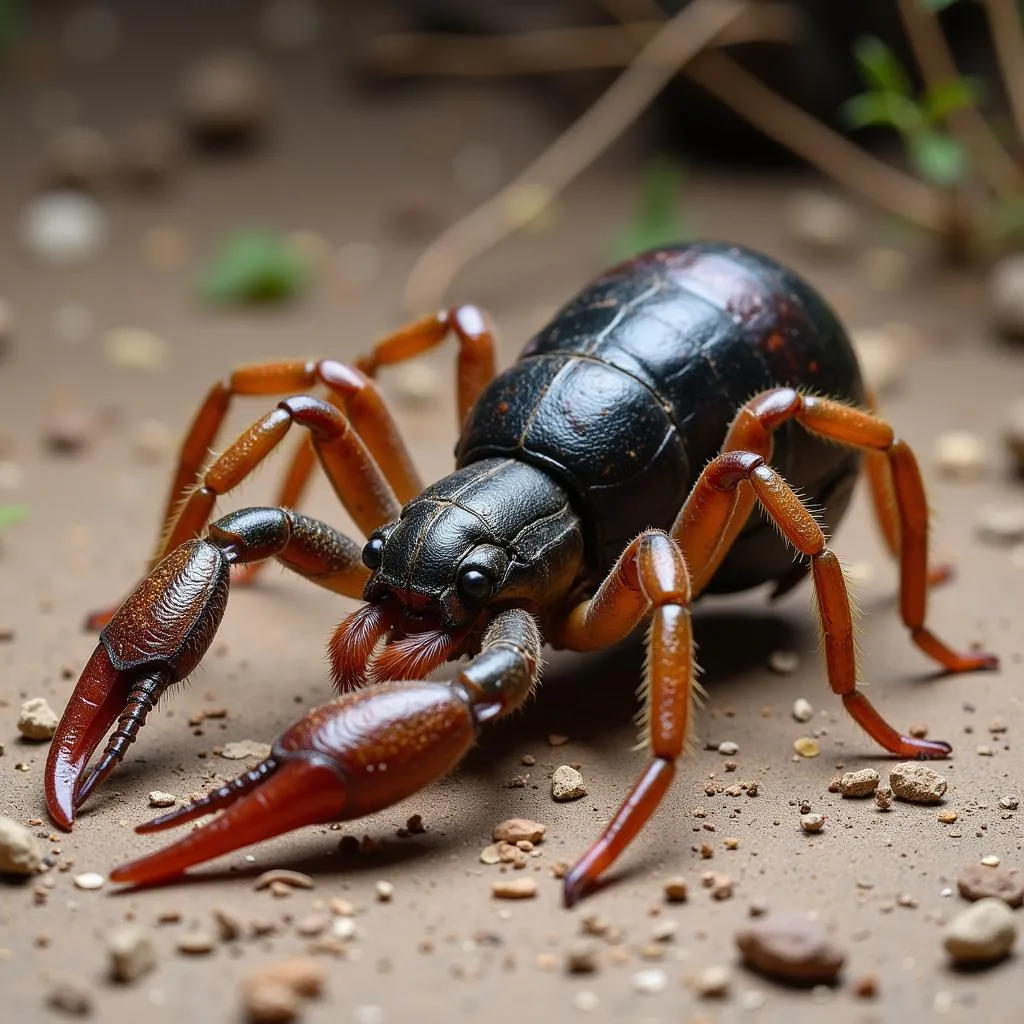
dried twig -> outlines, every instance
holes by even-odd
[[[1024,173],[1004,148],[986,120],[972,105],[952,112],[948,118],[951,129],[973,156],[979,171],[992,189],[1003,198],[1017,194],[1024,190]],[[905,31],[926,86],[931,88],[941,83],[956,79],[960,75],[936,15],[925,8],[919,0],[899,0],[899,8]],[[1024,76],[1024,67],[1019,72]]]
[[[684,64],[715,40],[722,31],[740,17],[748,5],[740,0],[695,0],[666,23],[637,54],[631,64],[602,95],[565,133],[499,192],[446,231],[425,250],[411,272],[404,294],[405,306],[422,310],[438,304],[456,274],[469,260],[492,246],[507,234],[531,221],[558,193],[592,163],[636,118]]]
[[[1017,0],[983,0],[1001,73],[1010,101],[1018,140],[1024,142],[1024,35]]]

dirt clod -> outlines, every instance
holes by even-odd
[[[540,842],[544,837],[546,830],[546,826],[537,822],[520,818],[513,818],[504,821],[494,827],[492,837],[495,842],[517,843],[524,840],[534,843]]]
[[[934,770],[918,762],[900,762],[891,769],[889,780],[890,785],[896,797],[907,802],[925,804],[934,804],[941,800],[947,789],[947,780]]]
[[[149,937],[139,928],[132,926],[125,926],[116,929],[107,936],[106,942],[110,974],[114,980],[124,984],[131,984],[155,968],[157,961],[156,949]]]
[[[853,798],[870,796],[877,789],[880,777],[877,771],[872,768],[867,768],[854,772],[848,772],[840,777],[840,794],[846,798]]]
[[[950,921],[943,933],[943,943],[952,960],[958,964],[979,964],[997,961],[1008,954],[1015,941],[1017,929],[1014,913],[1002,899],[988,897],[979,900]]]
[[[41,872],[43,868],[42,855],[35,838],[28,828],[10,818],[0,817],[0,874],[29,876]]]
[[[742,929],[736,936],[736,942],[746,965],[764,975],[795,984],[829,984],[834,982],[845,961],[845,954],[828,936],[823,927],[817,922],[796,914],[784,913],[773,913]]]
[[[554,800],[561,802],[576,800],[586,795],[586,790],[582,776],[579,771],[567,765],[563,765],[556,769],[551,778],[551,793]]]
[[[1024,905],[1024,873],[1020,872],[1012,873],[1004,869],[989,867],[978,864],[972,864],[963,868],[957,877],[957,887],[962,897],[972,901],[988,898],[999,898],[1015,909]]]
[[[528,877],[519,877],[508,879],[501,879],[492,883],[492,893],[494,897],[502,899],[524,899],[533,898],[537,892],[537,885],[535,879]]]
[[[39,741],[52,739],[60,719],[49,705],[45,698],[39,697],[27,700],[22,704],[17,725],[19,733],[27,739]]]

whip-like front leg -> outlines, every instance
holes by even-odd
[[[112,871],[111,880],[139,884],[169,879],[195,865],[249,845],[304,826],[357,818],[384,808],[412,794],[453,768],[473,745],[480,724],[521,706],[539,677],[541,639],[535,620],[525,611],[514,609],[499,613],[487,628],[481,651],[450,683],[411,681],[381,684],[347,694],[311,712],[276,740],[270,757],[256,768],[208,796],[139,827],[138,832],[159,831],[222,809],[220,816],[165,849]]]
[[[110,620],[67,705],[49,750],[45,779],[46,799],[50,816],[61,828],[71,828],[76,810],[120,762],[166,687],[185,678],[197,665],[208,648],[224,614],[232,565],[273,557],[292,570],[333,591],[352,597],[360,596],[368,574],[361,561],[361,546],[331,527],[290,510],[255,508],[234,512],[211,525],[206,539],[193,539],[176,548],[148,574]],[[101,758],[87,778],[82,777],[88,761],[116,720],[117,724]]]

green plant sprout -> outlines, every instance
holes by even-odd
[[[617,261],[626,259],[646,250],[684,240],[691,232],[680,210],[684,174],[682,168],[668,159],[658,158],[649,162],[645,169],[637,207],[631,222],[613,239],[611,257]]]
[[[201,273],[199,288],[204,298],[215,302],[270,303],[288,300],[299,294],[308,284],[309,267],[299,252],[283,236],[271,231],[259,229],[248,229],[234,232],[223,241]]]
[[[853,97],[842,106],[841,113],[847,124],[855,129],[880,124],[894,128],[901,136],[910,164],[925,181],[942,189],[953,188],[965,180],[970,170],[968,154],[962,143],[943,128],[947,115],[976,103],[979,91],[977,83],[964,77],[953,78],[934,85],[915,98],[909,76],[891,50],[879,39],[868,36],[858,40],[854,51],[860,72],[869,90]]]
[[[0,530],[12,525],[27,518],[29,513],[29,509],[27,505],[14,504],[9,505],[0,505]]]

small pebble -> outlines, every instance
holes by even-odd
[[[950,810],[944,810],[937,813],[937,819],[940,823],[947,824],[955,823],[958,818],[957,812]]]
[[[768,659],[768,667],[777,674],[784,675],[788,675],[792,674],[798,670],[800,666],[800,656],[794,651],[776,650],[771,653]]]
[[[155,968],[157,961],[156,949],[149,937],[140,929],[134,926],[124,926],[116,929],[107,936],[106,943],[110,973],[114,980],[126,984],[131,984]]]
[[[134,185],[145,188],[152,188],[164,183],[176,169],[180,163],[184,147],[181,132],[172,122],[163,120],[146,120],[132,126],[122,141],[119,156],[120,171]]]
[[[596,946],[592,943],[586,942],[575,943],[567,950],[565,963],[567,972],[575,974],[586,974],[598,971],[599,963]]]
[[[106,879],[104,875],[94,872],[85,872],[75,876],[73,880],[75,886],[80,889],[89,891],[101,889],[105,885]]]
[[[826,817],[817,813],[809,813],[801,816],[800,823],[804,831],[812,833],[820,832],[826,822]]]
[[[239,146],[251,142],[266,126],[270,113],[270,86],[264,66],[252,55],[244,52],[224,52],[203,57],[187,71],[181,86],[181,104],[184,121],[196,140],[206,144]]]
[[[492,837],[495,842],[501,842],[516,843],[524,840],[534,843],[540,842],[543,838],[546,831],[546,826],[528,819],[515,818],[506,820],[493,828]]]
[[[375,889],[377,898],[379,902],[390,902],[394,894],[394,886],[391,882],[380,880],[375,883]]]
[[[525,899],[534,897],[537,892],[537,882],[531,877],[518,877],[509,879],[501,879],[492,883],[492,893],[494,897],[502,899]]]
[[[221,747],[220,756],[230,760],[242,760],[246,759],[263,760],[269,757],[271,752],[271,744],[247,739],[225,744]]]
[[[170,347],[164,339],[153,331],[131,327],[124,327],[109,331],[103,338],[104,355],[108,362],[114,367],[150,372],[160,372],[166,368],[170,360]]]
[[[215,939],[210,933],[200,930],[196,930],[182,935],[176,940],[176,947],[179,952],[188,955],[204,955],[213,951],[215,947]]]
[[[767,976],[791,983],[806,984],[816,983],[831,984],[836,980],[845,960],[845,954],[831,940],[820,923],[796,914],[784,913],[773,913],[737,932],[736,943],[747,966]]]
[[[817,739],[810,737],[801,737],[796,740],[793,745],[795,752],[802,757],[807,758],[812,758],[820,755],[820,745]]]
[[[835,256],[852,252],[860,233],[862,221],[852,206],[843,199],[821,192],[810,190],[800,190],[790,197],[787,204],[786,219],[793,239],[811,251],[822,255]]]
[[[880,779],[878,772],[872,768],[866,768],[859,771],[845,773],[840,779],[840,792],[843,797],[848,798],[864,797],[869,796],[877,789]]]
[[[211,914],[219,937],[222,941],[229,942],[237,940],[241,935],[244,929],[244,923],[241,917],[232,909],[221,905],[211,908]]]
[[[242,984],[242,1002],[248,1019],[256,1024],[285,1024],[298,1018],[302,1009],[302,1001],[299,995],[285,983],[261,977],[253,977]]]
[[[911,737],[922,739],[927,737],[930,728],[925,724],[917,723],[908,727],[908,733]]]
[[[91,128],[74,125],[60,128],[51,141],[47,158],[46,177],[48,186],[58,189],[79,189],[91,192],[99,191],[108,183],[113,165],[113,156],[110,144],[102,134]]]
[[[272,869],[260,874],[253,882],[253,888],[258,891],[276,884],[284,885],[290,888],[295,888],[311,890],[315,887],[315,880],[307,874],[287,869]]]
[[[667,973],[662,968],[650,968],[635,973],[632,977],[633,990],[642,994],[656,994],[664,991],[668,983]]]
[[[688,895],[688,888],[686,880],[680,876],[673,876],[665,881],[663,889],[666,900],[671,903],[685,902]]]
[[[575,1009],[585,1012],[595,1012],[601,1003],[596,993],[588,990],[580,990],[573,997],[572,1003]]]
[[[160,791],[151,791],[148,795],[148,800],[149,806],[156,808],[165,808],[174,806],[178,802],[178,798],[172,794]]]
[[[92,988],[85,982],[79,979],[67,976],[61,976],[50,980],[46,1000],[49,1006],[71,1016],[87,1016],[92,1013],[94,1006],[94,994]]]
[[[1004,796],[999,798],[998,803],[1000,809],[1012,811],[1018,810],[1019,802],[1018,798],[1010,796]]]
[[[997,867],[984,866],[983,860],[981,864],[968,865],[960,871],[957,880],[957,887],[961,895],[968,900],[975,901],[986,898],[995,898],[1003,900],[1010,907],[1017,908],[1024,905],[1024,873],[1020,872],[1013,873]]]
[[[724,741],[719,743],[717,749],[718,753],[727,756],[733,756],[737,754],[739,750],[739,745],[732,741]]]
[[[984,441],[976,435],[964,430],[956,430],[940,434],[934,444],[934,458],[937,470],[943,477],[963,481],[976,480],[982,476],[988,465],[988,453]]]
[[[873,975],[864,975],[857,979],[853,984],[853,990],[855,995],[861,999],[872,999],[876,998],[879,992],[879,984],[877,976]]]
[[[1008,338],[1018,340],[1024,338],[1024,253],[1014,253],[999,260],[989,273],[988,290],[989,317],[994,330]]]
[[[1001,959],[1009,953],[1015,941],[1017,929],[1014,913],[1002,899],[988,897],[980,899],[949,922],[943,933],[943,943],[952,960],[958,964],[980,964],[993,962]]]
[[[30,200],[23,209],[20,224],[20,239],[23,246],[39,261],[50,266],[62,266],[85,262],[97,255],[104,245],[108,234],[108,221],[106,213],[96,200],[82,193],[67,191],[55,191],[40,195]]]
[[[977,512],[976,532],[980,540],[995,546],[1014,545],[1024,541],[1024,504],[985,505]]]
[[[889,810],[893,802],[893,791],[889,786],[879,787],[875,792],[874,798],[877,807],[882,810]]]
[[[40,873],[44,867],[41,852],[35,838],[28,828],[10,818],[0,816],[0,875],[14,875],[25,876]]]
[[[561,802],[575,800],[587,795],[582,776],[579,771],[567,765],[562,765],[556,769],[551,778],[551,794],[555,800]]]
[[[889,780],[890,786],[897,798],[911,803],[932,804],[940,802],[947,789],[946,779],[930,768],[918,762],[900,762],[891,769]]]
[[[692,987],[699,998],[723,998],[728,995],[732,979],[732,973],[729,967],[722,965],[713,965],[702,969],[693,979]]]
[[[983,857],[982,856],[980,863],[984,866],[994,868],[999,866],[1000,862],[1000,858],[995,855],[988,855]]]
[[[17,727],[20,734],[27,739],[38,741],[47,740],[52,738],[59,723],[59,718],[43,697],[27,699],[21,706]]]
[[[814,715],[814,709],[810,702],[803,698],[798,698],[793,704],[791,712],[793,718],[797,721],[803,723],[811,721]]]

